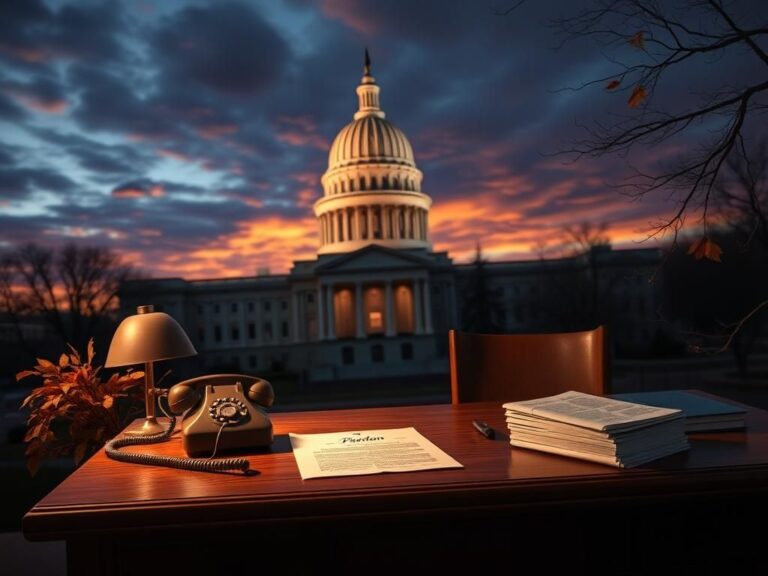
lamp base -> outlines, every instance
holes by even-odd
[[[146,436],[158,434],[165,432],[165,427],[158,423],[154,417],[146,418],[142,424],[138,427],[134,427],[127,429],[124,433],[128,435],[133,435]]]

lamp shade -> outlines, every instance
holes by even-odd
[[[154,312],[153,306],[139,306],[137,314],[124,319],[118,327],[112,339],[105,364],[109,368],[144,363],[168,359],[192,356],[198,354],[182,327],[170,316],[161,312]]]

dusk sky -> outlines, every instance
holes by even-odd
[[[110,247],[149,275],[194,278],[251,275],[268,266],[272,273],[287,273],[293,260],[314,258],[319,239],[311,205],[323,194],[320,182],[331,141],[358,108],[355,91],[362,73],[363,49],[368,46],[386,117],[409,137],[424,178],[423,191],[433,198],[429,234],[435,250],[447,250],[457,263],[469,261],[479,240],[489,260],[535,258],[538,243],[556,243],[564,226],[588,221],[607,224],[613,244],[635,247],[653,225],[677,207],[664,192],[635,202],[611,188],[629,169],[621,157],[573,161],[553,154],[569,146],[594,120],[610,122],[613,114],[643,114],[627,107],[628,91],[607,92],[601,83],[579,91],[563,90],[614,73],[618,68],[595,44],[582,38],[557,49],[561,40],[549,22],[576,12],[584,2],[528,1],[507,15],[499,14],[515,2],[310,0],[260,1],[134,1],[116,2],[3,0],[0,17],[0,251],[28,241],[57,246],[68,241]],[[758,64],[746,53],[732,61],[702,59],[660,85],[650,104],[678,110],[722,84],[737,86]],[[681,141],[639,151],[632,164],[645,170],[696,143]],[[765,22],[768,2],[738,2],[735,14]],[[697,126],[700,138],[717,126]]]

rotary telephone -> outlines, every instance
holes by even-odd
[[[243,458],[231,458],[213,459],[218,450],[231,450],[268,447],[273,441],[272,424],[265,410],[274,403],[274,390],[268,381],[252,376],[233,374],[221,374],[198,377],[181,382],[171,387],[167,395],[170,414],[159,404],[170,420],[169,428],[163,433],[143,437],[131,436],[113,440],[106,444],[106,452],[109,457],[121,461],[174,467],[202,471],[249,470],[249,462]],[[176,419],[172,414],[179,415],[185,413],[182,423],[182,442],[185,452],[190,456],[209,456],[205,458],[180,458],[118,451],[125,446],[156,443],[168,440],[174,431]]]

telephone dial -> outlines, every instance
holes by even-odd
[[[270,382],[256,377],[236,374],[220,374],[197,377],[176,384],[166,393],[170,414],[159,404],[170,420],[169,428],[164,432],[156,435],[142,437],[134,436],[111,440],[106,447],[107,455],[117,460],[205,471],[248,470],[249,464],[245,458],[229,458],[213,459],[218,450],[238,450],[267,447],[273,443],[273,428],[265,409],[271,407],[274,401],[274,392]],[[194,458],[179,458],[119,451],[124,446],[162,442],[170,438],[175,427],[176,419],[173,415],[185,414],[182,423],[182,442],[185,452]]]

